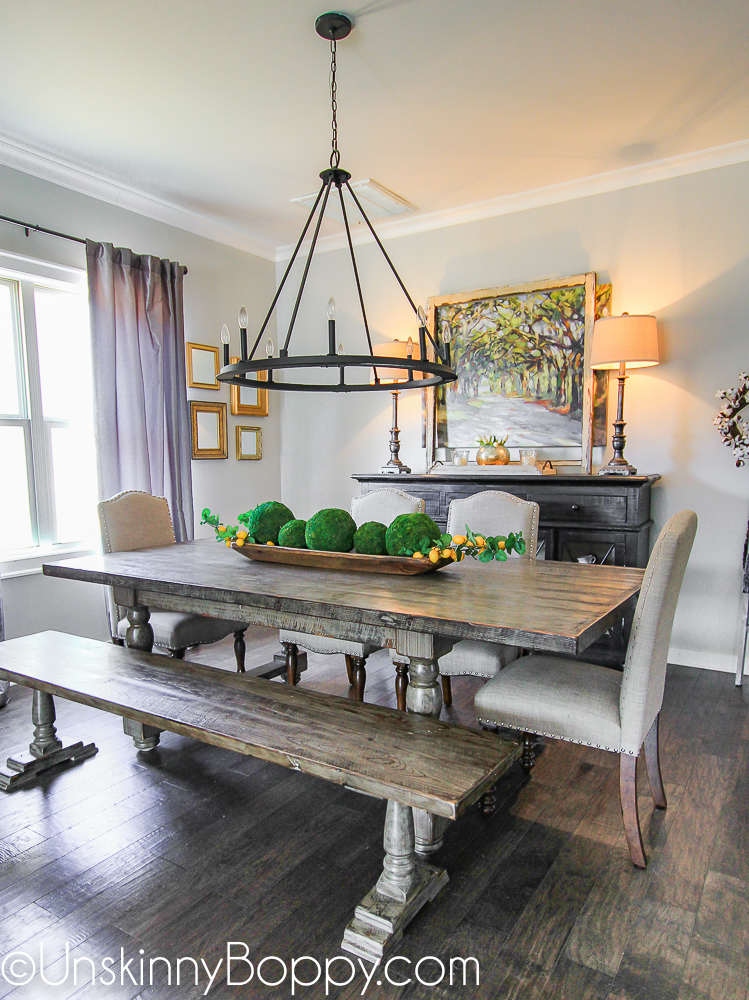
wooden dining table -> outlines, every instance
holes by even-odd
[[[159,548],[96,555],[44,564],[45,575],[113,586],[116,603],[128,610],[127,646],[150,652],[154,642],[149,609],[197,613],[225,619],[371,643],[392,648],[408,662],[407,711],[438,717],[443,705],[437,660],[463,638],[515,645],[528,650],[576,655],[633,613],[644,573],[642,569],[511,558],[505,562],[482,564],[468,559],[422,576],[385,575],[274,564],[249,560],[208,538]],[[427,855],[442,842],[439,820],[422,812],[417,817],[417,849]],[[137,740],[146,738],[136,722],[126,719],[126,731]]]
[[[149,651],[154,643],[149,608],[186,612],[352,640],[365,640],[394,650],[409,661],[408,711],[438,716],[442,706],[437,659],[463,638],[510,644],[532,650],[577,656],[633,611],[643,576],[642,569],[510,558],[505,563],[464,561],[421,576],[402,576],[319,569],[251,561],[209,539],[151,549],[96,555],[44,564],[43,574],[113,586],[116,603],[126,608],[129,624],[126,645]]]

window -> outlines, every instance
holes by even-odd
[[[0,552],[92,540],[96,535],[96,470],[94,444],[92,367],[85,273],[0,252]]]

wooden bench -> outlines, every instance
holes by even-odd
[[[447,872],[416,858],[413,809],[454,820],[492,789],[500,775],[521,755],[519,743],[421,716],[348,700],[102,642],[50,631],[0,643],[0,677],[33,688],[34,739],[27,757],[8,761],[9,771],[0,776],[0,787],[13,788],[32,781],[40,771],[65,760],[80,760],[97,752],[93,744],[63,747],[56,734],[53,695],[86,704],[152,728],[149,732],[170,731],[311,774],[388,801],[385,827],[383,872],[374,888],[365,897],[345,931],[342,948],[373,962],[399,939],[406,924],[447,882]]]

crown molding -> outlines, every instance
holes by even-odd
[[[0,164],[7,166],[94,198],[192,233],[272,261],[278,259],[275,245],[260,239],[249,232],[234,228],[218,220],[140,191],[73,164],[50,153],[43,153],[7,136],[0,135]]]
[[[383,241],[505,215],[656,182],[749,161],[749,139],[648,163],[635,165],[618,170],[585,177],[545,187],[503,196],[485,201],[402,219],[395,219],[375,224],[378,236]],[[329,252],[345,248],[347,244],[345,233],[318,238],[316,252]],[[352,241],[356,245],[374,242],[371,234],[363,227],[352,232]],[[276,261],[289,260],[294,246],[282,246],[277,248]],[[301,248],[305,252],[310,245],[307,241]]]
[[[426,232],[638,186],[749,161],[749,140],[737,142],[621,169],[453,208],[376,223],[378,238],[385,240]],[[288,261],[293,251],[293,245],[276,246],[248,231],[229,226],[224,222],[117,182],[51,154],[35,150],[15,139],[0,134],[0,163],[83,194],[274,262]],[[329,252],[347,247],[345,233],[318,238],[316,252]],[[352,231],[352,241],[357,245],[373,242],[373,238],[365,227]],[[302,247],[303,252],[310,248],[307,241]]]

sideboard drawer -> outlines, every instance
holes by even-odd
[[[589,524],[624,525],[627,520],[627,500],[625,496],[600,495],[589,495],[571,492],[567,493],[556,493],[552,496],[544,495],[529,495],[528,499],[539,503],[541,522],[561,522],[567,524],[578,522]]]

